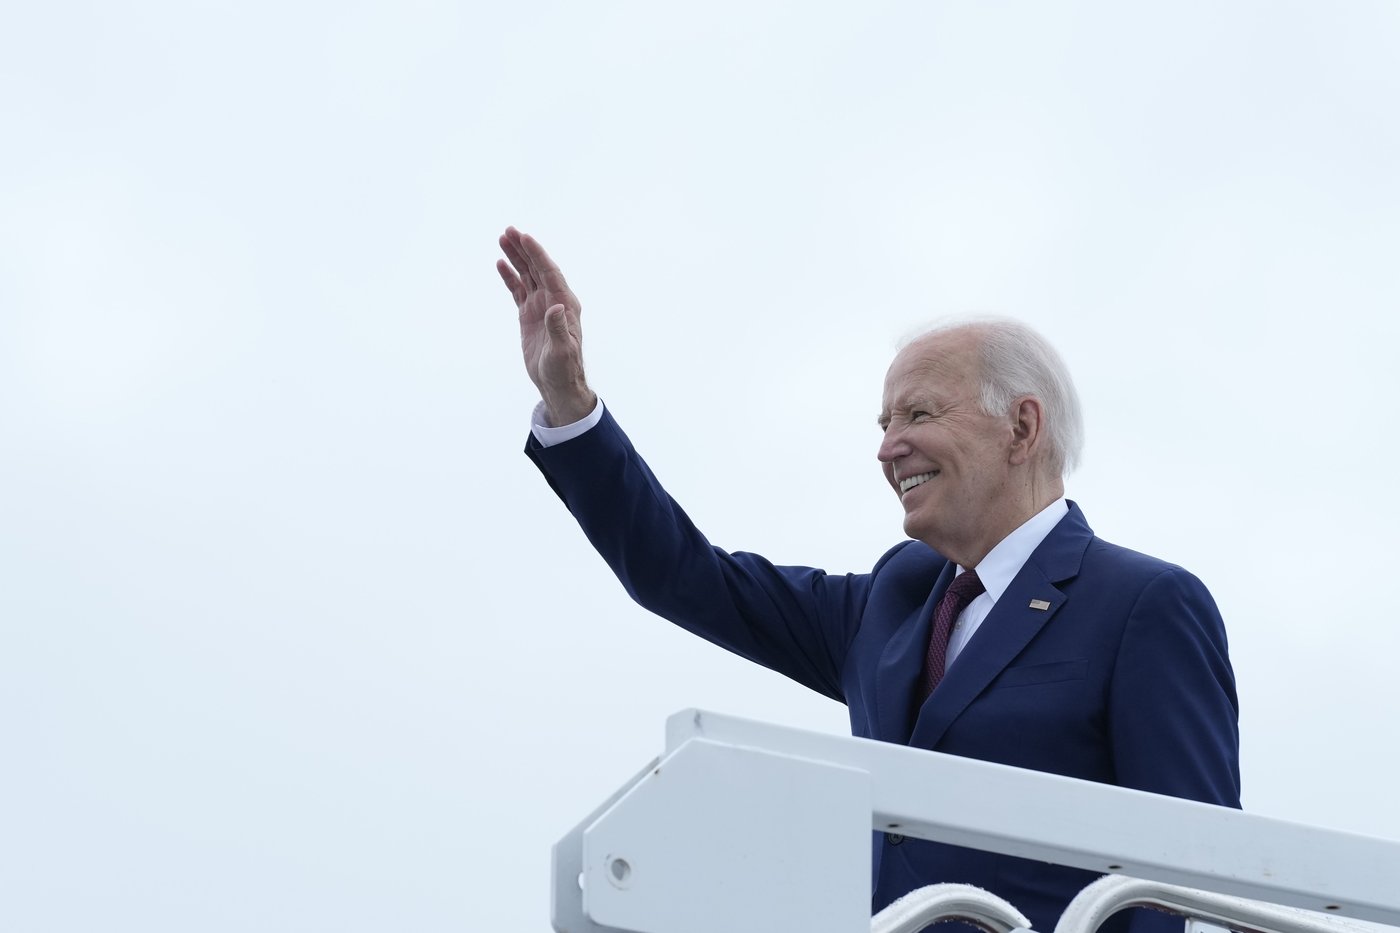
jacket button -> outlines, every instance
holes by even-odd
[[[891,833],[887,835],[888,844],[897,846],[901,844],[905,841],[905,837],[903,835],[895,833]]]

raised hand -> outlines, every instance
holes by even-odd
[[[508,260],[497,260],[497,269],[518,307],[522,350],[527,372],[541,394],[551,426],[559,426],[572,423],[586,417],[596,405],[596,396],[587,386],[582,357],[581,306],[558,267],[535,239],[509,226],[498,242]]]

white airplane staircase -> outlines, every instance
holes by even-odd
[[[668,719],[665,750],[554,846],[551,920],[559,933],[913,933],[941,920],[964,919],[992,933],[1029,929],[1028,922],[1011,903],[967,885],[937,884],[910,893],[870,918],[870,831],[876,830],[1078,867],[1106,875],[1080,892],[1063,915],[1054,933],[1091,933],[1121,908],[1147,906],[1180,914],[1186,922],[1261,933],[1354,933],[1368,922],[1400,926],[1400,843],[1313,827],[1220,807],[868,740],[809,732],[688,709]]]

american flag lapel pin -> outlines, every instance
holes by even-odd
[[[1029,608],[1044,611],[1049,609],[1051,604],[1049,601],[1041,599],[1031,599],[1029,603]]]

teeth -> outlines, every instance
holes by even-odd
[[[908,477],[900,481],[900,491],[903,493],[931,479],[937,475],[937,471],[931,472],[923,473]]]

